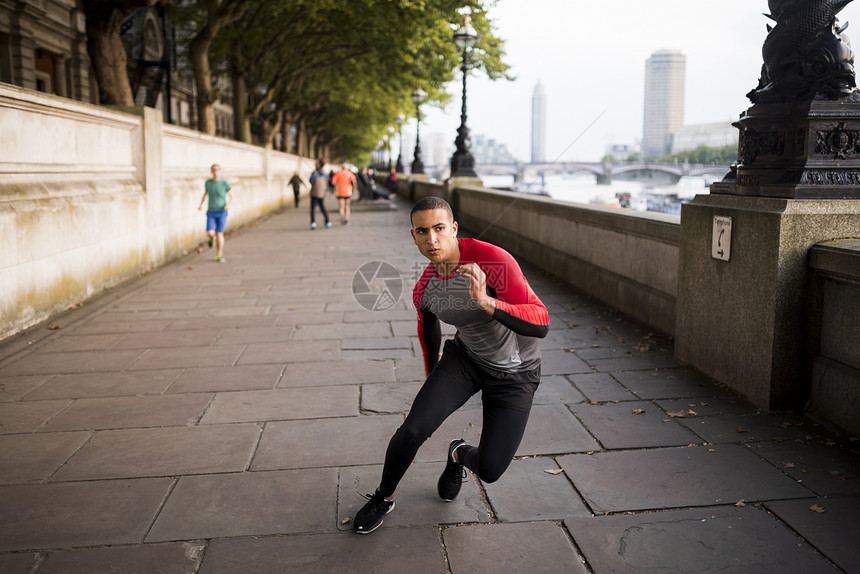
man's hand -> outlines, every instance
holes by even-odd
[[[458,274],[465,277],[469,280],[469,285],[470,297],[476,304],[480,308],[492,316],[495,310],[495,300],[486,293],[486,276],[482,269],[475,263],[467,263],[460,266]]]

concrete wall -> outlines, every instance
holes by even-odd
[[[860,405],[860,239],[825,242],[817,245],[810,250],[809,263],[813,275],[810,287],[812,306],[818,319],[812,321],[817,341],[811,341],[817,350],[813,363],[809,408],[817,415],[842,427],[855,435],[860,437],[860,417],[857,412]]]
[[[204,241],[205,215],[197,210],[211,163],[222,163],[224,176],[233,186],[234,197],[227,228],[235,228],[293,200],[285,184],[298,166],[305,182],[312,169],[311,162],[290,155],[204,135],[191,130],[162,125],[160,112],[144,107],[127,112],[89,105],[0,83],[0,289],[0,339],[5,338],[99,292],[167,261]]]

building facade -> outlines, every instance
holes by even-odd
[[[539,80],[534,89],[532,100],[531,152],[531,162],[538,163],[546,161],[546,96],[544,87]]]
[[[731,122],[719,122],[715,123],[688,125],[683,127],[672,135],[670,153],[677,153],[695,149],[700,146],[715,147],[723,147],[729,145],[737,145],[739,134],[738,129],[733,126]]]
[[[654,53],[646,62],[642,151],[643,159],[653,159],[670,152],[673,134],[682,128],[684,121],[686,58],[680,51],[662,50]]]
[[[29,89],[62,96],[89,103],[97,103],[97,90],[91,72],[86,43],[85,15],[75,0],[48,0],[30,1],[0,0],[0,81]]]

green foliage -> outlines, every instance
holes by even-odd
[[[737,160],[737,147],[734,143],[720,147],[710,147],[701,145],[694,149],[674,154],[669,154],[659,157],[657,161],[667,163],[684,163],[697,164],[730,165]]]
[[[209,54],[213,76],[223,78],[221,85],[241,86],[249,95],[247,108],[236,111],[262,120],[270,133],[285,119],[290,123],[302,121],[316,142],[329,147],[332,160],[366,158],[400,112],[414,117],[411,93],[418,85],[428,93],[427,105],[444,104],[450,97],[445,87],[459,76],[460,57],[452,36],[463,21],[463,14],[469,13],[479,37],[470,57],[470,73],[482,72],[492,79],[510,79],[504,61],[504,42],[493,34],[493,24],[487,13],[496,0],[243,0],[240,19],[219,29]],[[179,0],[176,7],[187,27],[201,29],[208,14],[197,2]],[[209,18],[216,8],[224,11],[236,4],[238,0],[208,0]]]

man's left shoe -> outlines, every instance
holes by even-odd
[[[214,243],[214,238],[212,237],[210,237],[208,241],[208,247],[211,248],[213,247]]]
[[[437,483],[437,491],[441,499],[445,501],[451,501],[455,499],[460,491],[463,479],[466,473],[463,464],[455,461],[453,457],[454,451],[459,447],[465,444],[465,440],[461,439],[454,439],[449,446],[446,466]]]

